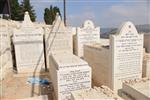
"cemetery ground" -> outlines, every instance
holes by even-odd
[[[15,73],[11,70],[9,70],[9,72],[6,77],[5,79],[0,82],[1,90],[1,96],[0,98],[3,100],[7,100],[22,99],[26,98],[39,96],[42,95],[46,95],[48,96],[48,100],[53,100],[53,89],[51,84],[47,85],[41,84],[32,84],[28,83],[28,79],[31,77],[39,77],[41,79],[45,79],[49,81],[50,81],[50,76],[49,72],[44,72],[32,74],[31,73],[29,74],[17,74]]]

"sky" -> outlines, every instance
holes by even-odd
[[[66,11],[67,25],[78,27],[82,26],[85,20],[91,20],[94,22],[95,26],[99,26],[104,28],[107,27],[117,27],[122,23],[125,21],[130,21],[134,23],[135,24],[150,24],[150,0],[66,0]],[[63,0],[30,0],[31,5],[33,6],[36,14],[37,18],[36,20],[39,22],[43,22],[44,9],[50,7],[50,5],[56,6],[60,8],[61,13],[63,16]],[[23,0],[19,0],[20,3]]]

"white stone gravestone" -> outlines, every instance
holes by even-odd
[[[74,52],[77,56],[82,57],[83,57],[83,53],[84,55],[83,50],[83,45],[86,44],[93,42],[98,42],[100,39],[100,27],[95,27],[92,21],[88,20],[87,19],[84,23],[83,27],[82,28],[78,27],[76,31],[76,34],[74,36]]]
[[[55,95],[57,99],[58,100],[69,100],[69,99],[71,95],[71,91],[79,90],[83,89],[87,89],[91,88],[91,67],[89,67],[88,63],[84,61],[78,57],[72,54],[73,53],[63,52],[52,53],[52,55],[50,57],[50,64],[51,68],[50,70],[51,78],[53,83]]]
[[[45,28],[45,32],[48,34],[45,34],[45,41],[46,53],[47,67],[49,67],[49,57],[52,52],[60,52],[67,51],[72,53],[73,51],[72,35],[72,28],[70,27],[65,26],[63,21],[62,21],[60,16],[57,14],[54,23],[53,21],[53,25],[50,27]]]
[[[122,86],[122,82],[127,79],[141,78],[142,74],[142,70],[143,52],[143,34],[139,34],[136,29],[132,22],[125,22],[118,31],[115,35],[111,35],[110,38],[110,47],[111,55],[110,53],[111,61],[111,69],[110,73],[111,73],[110,79],[112,86],[111,88],[114,90],[120,89]]]
[[[43,41],[43,34],[44,32],[42,28],[38,28],[34,27],[34,25],[31,21],[28,12],[25,12],[24,21],[23,21],[21,26],[20,29],[14,29],[13,40],[14,45],[15,49],[16,62],[18,73],[20,73],[39,72],[45,68],[44,54]]]
[[[2,22],[0,25],[0,71],[1,69],[0,74],[0,80],[4,78],[5,78],[6,74],[7,76],[8,68],[12,68],[12,61],[11,48],[9,29],[8,23],[4,20],[2,19],[0,19],[0,22]]]

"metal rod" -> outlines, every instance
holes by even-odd
[[[10,2],[11,1],[7,0],[9,13],[9,17],[11,20],[11,13]]]
[[[66,27],[66,0],[64,0],[64,24]]]

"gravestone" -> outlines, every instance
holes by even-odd
[[[72,28],[70,27],[66,27],[61,19],[61,17],[57,14],[54,22],[53,23],[53,24],[49,30],[48,29],[49,33],[47,33],[45,38],[46,42],[45,41],[46,45],[46,49],[48,54],[52,52],[63,51],[67,51],[72,52],[72,36],[71,31],[72,33]]]
[[[21,25],[20,29],[14,29],[13,32],[13,41],[15,49],[16,64],[18,72],[19,73],[27,73],[31,72],[36,73],[34,72],[39,72],[45,68],[44,57],[43,39],[43,34],[44,32],[42,28],[36,28],[32,22],[31,21],[28,12],[25,12],[24,20]]]
[[[110,79],[112,86],[111,88],[114,90],[120,89],[122,87],[122,83],[124,80],[137,78],[141,78],[142,74],[142,70],[143,52],[143,34],[139,34],[136,29],[134,25],[130,22],[125,22],[118,31],[117,34],[113,35],[110,36],[110,47],[111,55],[110,53],[111,61],[111,74]]]
[[[82,57],[83,57],[83,53],[84,55],[83,50],[83,45],[86,44],[93,42],[98,42],[100,39],[100,27],[95,27],[92,21],[88,20],[87,19],[84,23],[83,27],[82,28],[78,27],[76,31],[76,34],[74,36],[74,52],[77,56]]]
[[[53,84],[54,88],[54,92],[57,100],[70,100],[71,92],[72,91],[84,89],[88,89],[91,88],[91,69],[88,64],[88,63],[84,61],[78,57],[74,55],[73,54],[66,51],[66,52],[61,53],[63,52],[52,53],[50,57],[50,65],[51,67],[50,72],[51,76],[50,74]]]
[[[0,80],[4,78],[5,78],[6,74],[7,76],[8,68],[12,68],[12,60],[11,49],[10,36],[8,23],[2,19],[0,19],[0,22],[2,22],[0,25],[0,71],[1,69],[0,76]],[[3,23],[4,22],[6,23]]]
[[[49,57],[52,52],[60,52],[67,51],[72,53],[73,52],[72,37],[72,28],[64,25],[63,21],[62,21],[60,16],[57,14],[54,23],[53,21],[53,25],[45,28],[45,41],[46,53],[47,67],[49,67]]]

